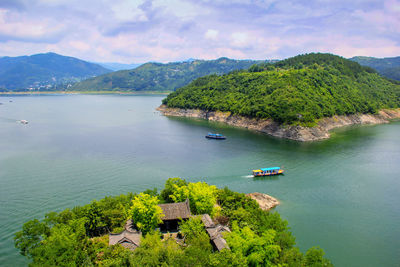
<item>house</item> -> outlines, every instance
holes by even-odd
[[[128,220],[125,225],[125,229],[121,232],[116,234],[109,233],[109,245],[121,244],[122,246],[131,250],[133,250],[137,248],[140,244],[142,233],[138,231],[133,227],[134,225],[132,220]]]
[[[191,213],[190,209],[189,200],[187,199],[186,201],[177,203],[159,204],[159,208],[160,206],[164,215],[161,219],[163,223],[159,225],[161,233],[162,232],[177,232],[178,230],[179,222],[182,220],[186,220],[190,218],[191,217]]]
[[[162,210],[164,216],[161,218],[163,222],[159,226],[161,233],[172,232],[175,239],[179,239],[176,233],[179,232],[179,223],[182,220],[186,220],[192,217],[190,209],[189,200],[187,199],[186,201],[177,203],[159,204],[159,206]],[[109,245],[120,244],[126,248],[133,250],[139,246],[142,233],[134,228],[134,223],[132,220],[128,220],[125,226],[125,230],[117,234],[109,234]],[[211,243],[216,250],[220,251],[225,248],[230,249],[226,241],[221,234],[224,232],[230,232],[230,228],[219,224],[215,224],[208,214],[201,215],[201,218],[206,231],[210,238]]]
[[[216,225],[208,214],[203,214],[201,218],[204,224],[205,228],[206,231],[210,238],[210,241],[213,246],[216,250],[220,251],[223,249],[230,249],[229,246],[226,241],[223,237],[222,233],[225,232],[231,232],[229,228],[227,226],[219,225],[221,224]]]

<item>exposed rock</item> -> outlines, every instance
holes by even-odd
[[[223,122],[233,126],[241,127],[265,133],[276,137],[289,139],[299,141],[313,141],[325,139],[330,137],[329,131],[335,128],[359,124],[378,124],[387,123],[393,119],[400,119],[400,109],[386,110],[382,110],[377,114],[356,114],[345,116],[336,116],[320,119],[316,127],[292,126],[283,126],[269,119],[261,119],[242,117],[244,116],[233,115],[229,112],[208,111],[189,109],[169,108],[164,105],[162,105],[156,109],[166,116],[172,116],[198,118],[214,121]]]
[[[250,193],[245,195],[257,201],[261,209],[268,211],[269,210],[280,204],[280,202],[276,199],[273,197],[266,194],[256,192],[252,193]]]

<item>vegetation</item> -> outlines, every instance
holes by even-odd
[[[221,58],[216,60],[198,60],[181,62],[177,62],[165,64],[157,63],[147,63],[131,70],[123,70],[103,75],[83,81],[72,86],[69,90],[78,91],[106,90],[117,91],[173,91],[187,84],[198,77],[211,74],[222,74],[227,73],[233,70],[246,69],[252,65],[262,61],[244,60],[234,60],[226,58]]]
[[[179,178],[169,178],[161,194],[155,188],[139,194],[131,193],[114,197],[107,197],[84,206],[67,209],[58,213],[54,212],[47,214],[42,221],[35,219],[24,224],[21,231],[15,234],[15,245],[21,253],[31,259],[31,266],[332,266],[320,248],[311,248],[303,255],[295,245],[295,239],[289,231],[286,221],[282,220],[277,212],[262,211],[256,202],[243,194],[234,192],[226,188],[220,189],[205,183],[189,183]],[[182,221],[180,225],[181,232],[184,236],[184,243],[178,243],[172,238],[161,238],[159,232],[154,230],[159,221],[160,210],[156,208],[158,202],[180,201],[175,189],[180,190],[189,196],[194,207],[193,214],[200,214],[204,212],[202,208],[211,209],[204,198],[212,199],[212,206],[220,206],[219,210],[214,216],[214,220],[229,226],[232,231],[223,234],[231,249],[224,249],[219,252],[213,250],[200,217],[193,217],[186,221]],[[108,233],[120,231],[125,223],[130,217],[144,231],[140,246],[133,251],[126,249],[119,244],[108,246]]]
[[[45,54],[38,54],[30,56],[12,57],[0,57],[0,86],[3,90],[20,91],[26,90],[32,88],[43,90],[64,90],[71,84],[87,78],[103,74],[111,71],[99,65],[81,60],[76,58],[63,56],[53,53],[47,53]]]
[[[162,222],[161,218],[163,214],[161,209],[158,205],[159,202],[157,196],[153,196],[145,193],[141,193],[134,198],[127,217],[132,219],[136,224],[139,230],[141,230],[143,234],[146,234],[157,227]]]
[[[296,124],[313,125],[318,119],[335,115],[341,115],[359,113],[374,113],[383,108],[395,108],[400,107],[400,86],[382,77],[369,67],[364,67],[355,62],[330,54],[308,54],[294,57],[272,64],[266,63],[252,66],[248,70],[236,71],[221,76],[213,75],[202,77],[168,95],[163,101],[168,107],[228,112],[239,115],[256,118],[267,118],[283,124]]]
[[[384,58],[377,58],[371,57],[357,56],[359,57],[354,57],[349,60],[351,60],[356,62],[360,64],[361,65],[370,67],[378,71],[381,75],[394,80],[400,81],[400,57]]]

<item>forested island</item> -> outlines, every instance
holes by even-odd
[[[34,219],[24,224],[22,230],[15,234],[15,245],[21,253],[31,259],[30,266],[333,266],[325,257],[323,250],[317,247],[310,248],[304,255],[295,245],[295,239],[289,230],[287,222],[281,219],[280,215],[276,212],[262,210],[257,202],[244,194],[231,191],[227,188],[220,189],[204,182],[189,183],[179,178],[171,178],[166,181],[165,188],[160,191],[156,189],[147,190],[139,194],[130,193],[112,197],[106,197],[98,201],[94,200],[89,204],[46,214],[43,220]]]
[[[324,139],[329,137],[328,131],[335,127],[360,123],[382,123],[393,118],[400,118],[400,86],[397,82],[380,76],[375,70],[352,61],[332,54],[312,53],[291,58],[274,63],[265,63],[251,66],[248,70],[235,71],[224,75],[211,75],[199,78],[169,95],[163,101],[163,105],[160,109],[165,115],[197,117],[227,122],[233,125],[256,129],[276,136],[303,141]]]

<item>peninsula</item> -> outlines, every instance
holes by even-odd
[[[301,141],[313,141],[329,138],[329,131],[334,128],[357,124],[371,124],[386,123],[393,119],[400,119],[400,85],[381,76],[372,69],[335,55],[318,53],[301,55],[271,64],[264,64],[254,65],[247,70],[232,72],[223,76],[211,75],[200,78],[170,94],[158,109],[163,115],[191,117],[223,122],[233,125],[259,131],[278,137]]]
[[[273,206],[277,204],[277,200],[265,194],[257,193],[247,195],[231,191],[227,188],[221,189],[203,182],[189,183],[179,178],[169,178],[166,182],[163,190],[147,190],[139,194],[130,193],[113,197],[107,197],[83,206],[47,214],[42,221],[35,219],[24,224],[22,231],[15,233],[15,245],[21,253],[31,259],[31,266],[301,266],[332,266],[331,262],[325,258],[323,250],[317,247],[312,247],[304,255],[295,244],[295,239],[287,225],[277,212],[267,211]]]

